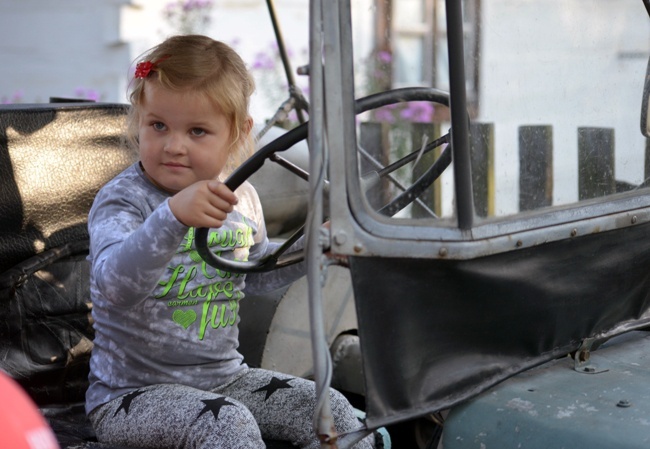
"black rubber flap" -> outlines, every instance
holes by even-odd
[[[585,338],[610,336],[647,325],[650,319],[650,242],[648,224],[561,241],[470,260],[459,261],[426,259],[354,258],[350,261],[357,309],[367,395],[368,425],[377,427],[447,408],[473,396],[517,373],[577,349]]]

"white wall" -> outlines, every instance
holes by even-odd
[[[119,91],[130,57],[128,44],[121,40],[119,23],[120,1],[63,0],[54,2],[45,0],[5,0],[0,3],[0,83],[0,99],[11,100],[17,92],[22,92],[22,102],[47,102],[50,96],[74,97],[77,89],[93,89],[101,93],[106,100],[113,101],[120,97]]]
[[[639,184],[643,179],[645,141],[639,130],[641,96],[650,47],[650,21],[641,2],[636,0],[547,0],[540,2],[525,0],[489,0],[483,2],[483,35],[481,60],[480,121],[495,123],[497,178],[497,213],[501,215],[518,211],[518,126],[523,125],[552,125],[554,141],[554,204],[566,204],[577,200],[577,172],[578,166],[577,127],[587,126],[615,128],[616,148],[616,179]]]

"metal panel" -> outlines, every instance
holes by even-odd
[[[551,448],[594,449],[633,449],[648,448],[650,437],[648,430],[650,411],[650,393],[647,386],[650,381],[650,337],[647,332],[634,332],[617,338],[593,353],[591,359],[594,375],[573,370],[573,361],[568,358],[559,359],[515,377],[471,401],[452,410],[445,421],[443,444],[444,449],[458,449],[470,447],[483,447],[543,449]]]

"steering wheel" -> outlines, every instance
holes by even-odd
[[[303,251],[296,251],[286,254],[287,250],[299,239],[303,232],[304,225],[272,253],[260,259],[252,261],[233,261],[216,255],[208,248],[208,228],[197,228],[195,234],[196,249],[205,262],[219,269],[239,273],[248,273],[268,271],[294,264],[303,260]],[[307,137],[308,131],[308,123],[303,123],[277,138],[260,149],[229,176],[225,183],[232,191],[236,190],[241,184],[262,167],[266,159],[273,158],[275,154],[286,150]],[[415,87],[390,90],[358,99],[355,103],[355,114],[396,103],[414,101],[427,101],[449,106],[449,95],[434,88]],[[413,201],[438,178],[451,161],[451,150],[449,144],[434,163],[408,188],[386,205],[379,211],[391,216]],[[384,169],[389,172],[415,159],[419,151],[402,158]],[[449,143],[449,133],[427,145],[423,151],[428,151],[444,143]]]

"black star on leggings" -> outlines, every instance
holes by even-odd
[[[221,408],[227,405],[235,405],[227,400],[225,397],[218,397],[220,398],[209,400],[201,400],[206,405],[201,411],[197,417],[197,419],[205,413],[206,413],[210,410],[213,414],[215,421],[218,420],[218,416]]]
[[[123,409],[124,409],[126,415],[127,413],[128,415],[130,405],[135,398],[144,393],[144,391],[138,390],[132,392],[127,394],[123,396],[122,402],[115,412],[114,416],[116,416],[119,411]]]
[[[254,392],[266,391],[265,402],[273,393],[282,388],[294,388],[287,383],[294,379],[291,378],[283,380],[279,379],[273,376],[268,385],[265,386],[253,391]]]

